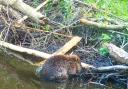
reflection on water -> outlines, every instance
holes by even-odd
[[[92,84],[93,85],[87,85],[82,82],[82,80],[77,78],[66,82],[67,83],[53,83],[44,81],[40,81],[38,77],[36,76],[34,72],[35,72],[36,67],[32,66],[27,63],[25,63],[17,59],[12,57],[8,57],[7,55],[2,55],[1,53],[0,58],[0,89],[108,89],[103,86],[96,85],[96,86]],[[111,87],[110,89],[112,89]]]

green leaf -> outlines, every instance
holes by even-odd
[[[108,49],[104,47],[105,48],[100,48],[99,50],[99,54],[102,56],[108,56],[109,54],[109,50]]]
[[[110,42],[111,41],[111,37],[110,36],[106,34],[102,34],[102,38],[101,36],[102,41],[106,42]]]

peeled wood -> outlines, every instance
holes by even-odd
[[[24,53],[36,56],[40,57],[44,59],[46,59],[50,57],[52,55],[42,52],[32,49],[30,49],[18,46],[12,44],[2,41],[0,41],[0,45],[9,49],[23,53]]]
[[[96,22],[90,21],[86,19],[80,19],[80,22],[86,25],[93,26],[100,28],[109,29],[109,30],[112,29],[122,29],[127,27],[128,26],[122,25],[109,25],[102,23],[103,24]]]
[[[128,53],[122,49],[111,43],[106,45],[108,46],[107,47],[109,50],[110,55],[114,57],[116,61],[123,63],[128,64]]]
[[[62,47],[58,50],[52,54],[50,55],[52,56],[61,54],[64,55],[66,53],[78,43],[82,38],[80,37],[76,36],[74,37]],[[46,60],[42,61],[38,63],[35,63],[36,66],[40,66],[44,64]]]
[[[66,53],[79,42],[82,38],[77,36],[74,37],[62,47],[54,53],[53,54],[53,55],[60,54],[65,54]]]
[[[44,17],[44,15],[43,15],[39,12],[35,11],[37,10],[32,7],[26,4],[21,0],[0,0],[0,4],[7,5],[9,5],[13,8],[18,10],[19,11],[20,11],[31,18],[33,20],[37,22],[40,22],[40,19]]]
[[[34,9],[37,11],[41,8],[46,4],[47,4],[49,0],[47,0],[45,1],[37,7]],[[20,23],[24,21],[24,20],[28,18],[28,16],[24,16],[22,19],[18,20],[18,23]]]

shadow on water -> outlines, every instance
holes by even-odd
[[[83,83],[83,80],[78,78],[69,80],[65,83],[55,83],[43,81],[40,81],[38,77],[36,76],[34,72],[35,72],[36,67],[33,66],[28,64],[29,63],[22,62],[22,61],[17,59],[13,57],[10,57],[6,55],[0,54],[0,89],[114,89],[112,88],[106,88],[105,86],[101,86],[93,84],[90,85],[90,84]]]

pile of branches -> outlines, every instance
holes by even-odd
[[[62,46],[70,39],[73,37],[75,31],[78,33],[81,31],[80,29],[84,30],[82,35],[78,34],[76,35],[81,35],[83,39],[81,43],[78,45],[78,49],[75,51],[79,52],[88,53],[86,49],[83,48],[89,44],[88,40],[88,38],[92,36],[95,32],[89,30],[96,29],[105,29],[106,32],[115,32],[123,35],[128,36],[128,34],[122,33],[118,30],[126,29],[128,27],[128,23],[110,13],[107,15],[112,17],[115,19],[100,18],[96,18],[85,15],[85,12],[88,13],[92,12],[94,14],[98,12],[99,13],[105,13],[103,9],[99,9],[93,6],[78,0],[74,0],[70,1],[72,5],[73,9],[73,17],[72,15],[70,19],[65,19],[64,14],[64,12],[58,12],[58,7],[61,0],[46,0],[40,4],[40,5],[35,8],[25,3],[21,0],[0,0],[0,20],[1,18],[0,27],[1,34],[0,37],[0,45],[15,51],[24,52],[28,54],[34,54],[34,55],[42,58],[46,58],[46,59],[51,56],[51,55],[44,53],[38,52],[43,51],[49,53],[57,54],[59,52],[60,54],[64,54],[71,49],[65,50],[67,51],[62,50],[70,46],[69,45],[63,48],[56,53],[55,51]],[[109,54],[114,58],[116,62],[122,63],[125,65],[108,65],[105,67],[98,67],[84,63],[84,61],[81,63],[83,68],[86,70],[86,73],[84,72],[85,75],[88,74],[88,68],[90,73],[91,70],[91,73],[95,74],[103,78],[99,78],[98,84],[100,84],[106,79],[118,77],[119,81],[123,81],[123,85],[127,85],[128,80],[125,78],[127,78],[128,64],[128,53],[121,48],[118,47],[111,43],[109,43],[105,45],[109,49]],[[45,11],[44,7],[48,5],[49,3],[50,2],[54,9],[54,12],[52,8],[48,15]],[[89,48],[92,48],[97,52],[97,49],[93,48],[95,47],[99,44],[100,44],[100,41],[96,42],[94,42],[94,44],[90,47],[90,44]],[[73,44],[74,47],[78,41],[79,42],[82,38],[77,37],[77,42]],[[38,51],[28,50],[33,49],[38,50]],[[28,49],[22,48],[20,47],[25,47],[30,49]],[[94,84],[97,84],[96,80]],[[81,57],[86,55],[85,54],[81,56]],[[20,51],[17,49],[21,49]],[[77,32],[76,30],[73,29],[77,29]],[[86,29],[89,28],[91,29]],[[106,74],[101,74],[104,73]]]

